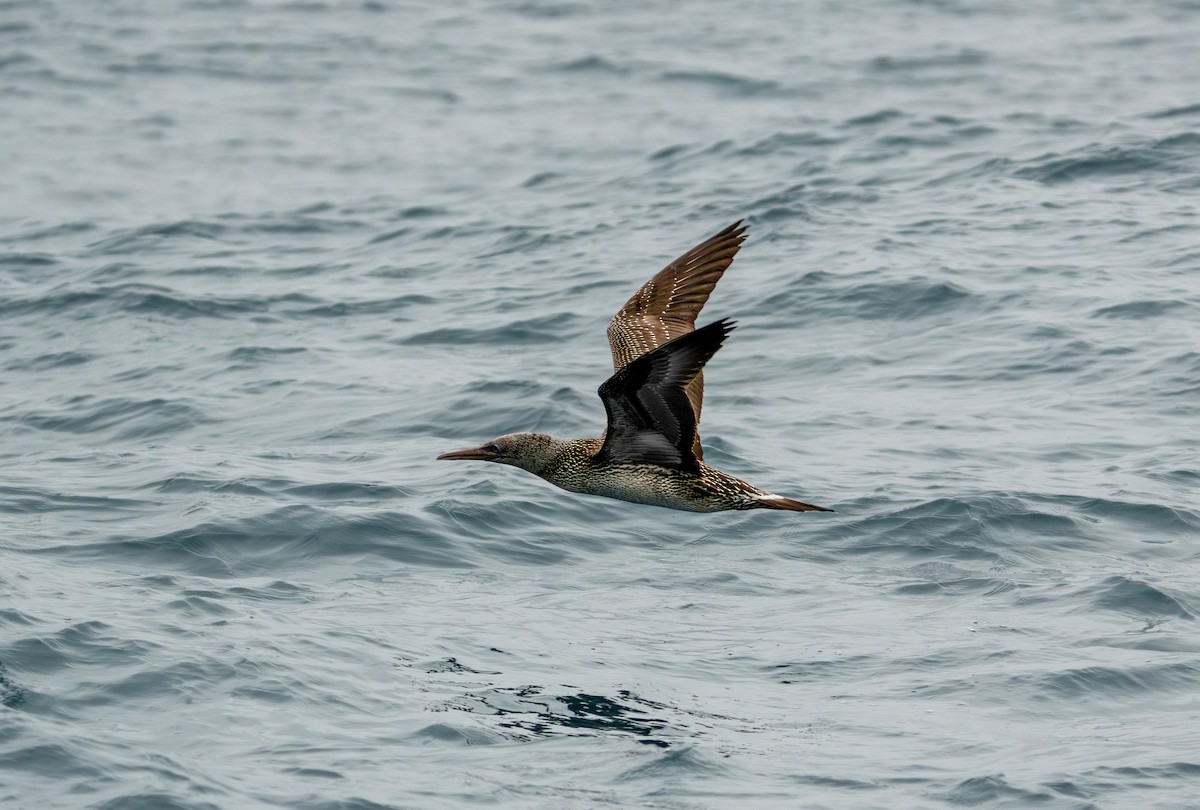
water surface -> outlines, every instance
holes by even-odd
[[[1200,568],[1200,258],[1196,195],[1200,187],[1200,21],[1191,2],[693,2],[19,2],[0,3],[0,521],[0,804],[10,807],[364,810],[459,807],[1194,807],[1200,784]],[[836,514],[690,514],[572,495],[513,469],[434,462],[436,454],[521,429],[594,436],[604,423],[595,389],[610,370],[604,325],[635,287],[686,248],[744,216],[751,236],[701,318],[735,317],[742,326],[710,364],[703,430],[709,461],[768,489],[836,508]]]

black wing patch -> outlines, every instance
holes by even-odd
[[[607,411],[608,426],[604,442],[596,457],[597,461],[621,463],[647,463],[694,472],[700,469],[692,446],[697,429],[695,412],[686,394],[686,387],[718,349],[734,326],[731,320],[721,320],[667,342],[632,361],[602,384],[598,391]]]

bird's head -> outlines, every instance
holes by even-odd
[[[563,441],[544,434],[534,433],[516,433],[502,436],[478,447],[445,453],[438,456],[438,460],[474,460],[487,461],[510,465],[538,474],[557,458],[562,450]]]

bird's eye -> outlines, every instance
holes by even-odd
[[[500,446],[494,442],[487,445],[486,449],[491,453],[497,455],[501,455],[502,453]]]

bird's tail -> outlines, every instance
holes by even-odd
[[[833,512],[834,510],[775,495],[768,495],[757,498],[754,508],[761,508],[805,512],[813,511],[826,512]]]

